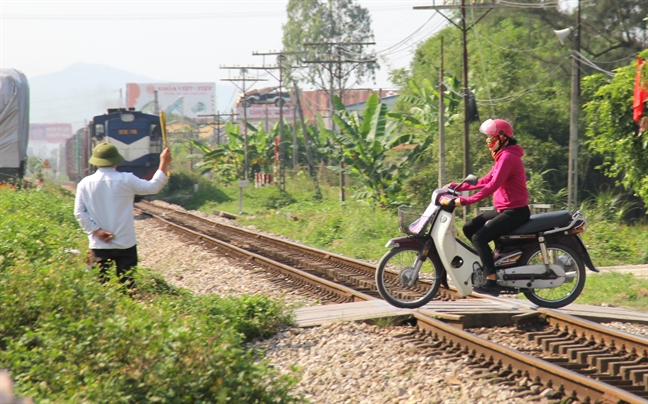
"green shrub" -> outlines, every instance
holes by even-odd
[[[270,299],[266,296],[243,296],[239,298],[226,297],[228,298],[212,297],[213,301],[206,309],[205,314],[210,317],[210,321],[226,324],[231,328],[235,330],[247,341],[257,338],[269,337],[277,332],[280,326],[292,321],[292,318],[285,315],[286,307],[282,304],[275,300]]]
[[[277,193],[268,196],[262,204],[263,207],[267,209],[279,209],[293,204],[297,202],[296,199],[287,193],[279,193],[277,190]]]
[[[64,251],[79,247],[80,235],[80,229],[73,215],[73,199],[60,193],[52,193],[33,189],[29,190],[13,191],[6,189],[0,189],[0,236],[0,272],[18,262],[42,263],[64,261],[70,256]]]
[[[211,203],[221,203],[228,202],[232,199],[226,193],[221,190],[212,182],[194,172],[184,170],[171,173],[168,182],[159,194],[147,197],[147,199],[161,199],[171,203],[178,204],[189,210],[196,210],[201,207]],[[194,188],[195,183],[199,185],[197,193]]]
[[[173,171],[169,178],[164,190],[165,194],[172,194],[180,192],[193,192],[194,184],[199,183],[199,175],[195,173],[188,171]]]
[[[36,191],[15,192],[0,190],[0,240],[9,245],[0,274],[0,368],[8,368],[17,382],[16,389],[19,394],[32,397],[39,403],[79,402],[94,403],[251,403],[302,402],[301,398],[291,396],[290,390],[297,380],[291,375],[281,376],[244,345],[245,341],[274,333],[279,326],[290,321],[281,303],[264,297],[222,298],[215,296],[194,296],[186,291],[172,287],[160,277],[143,268],[136,269],[135,278],[139,288],[133,297],[121,292],[121,285],[114,279],[108,284],[99,283],[97,270],[86,270],[83,254],[75,254],[65,251],[88,243],[72,216],[72,200],[52,193]],[[24,237],[15,235],[17,228],[23,232]]]

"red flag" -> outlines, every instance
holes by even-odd
[[[637,57],[637,63],[635,83],[634,90],[633,113],[633,118],[635,122],[638,122],[641,117],[643,113],[644,103],[648,97],[648,91],[641,84],[641,67],[644,62],[641,58]]]

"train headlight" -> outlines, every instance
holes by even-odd
[[[120,117],[123,122],[132,122],[135,120],[135,116],[133,114],[129,114],[125,113],[127,114],[121,114]]]

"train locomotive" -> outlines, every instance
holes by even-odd
[[[97,168],[88,162],[94,147],[99,143],[107,142],[115,145],[125,160],[117,166],[117,170],[123,172],[131,172],[140,178],[150,180],[159,166],[159,156],[162,150],[162,135],[159,116],[137,111],[133,108],[108,109],[106,114],[95,116],[88,125],[76,132],[74,136],[67,140],[65,149],[66,157],[66,169],[69,180],[77,183],[84,177],[95,172]]]

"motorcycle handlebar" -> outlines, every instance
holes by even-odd
[[[450,198],[441,196],[443,197],[439,198],[439,204],[443,206],[446,206],[452,208],[456,207],[456,205],[455,198]]]

